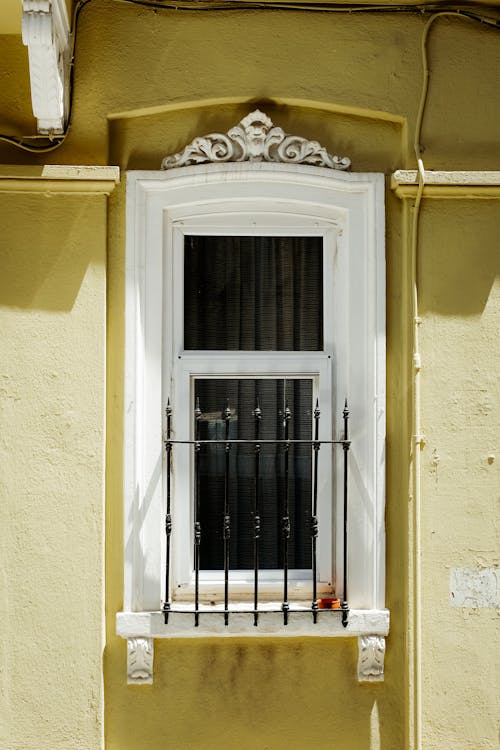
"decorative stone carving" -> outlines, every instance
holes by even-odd
[[[195,139],[181,152],[164,158],[161,167],[165,169],[205,163],[234,162],[274,162],[307,164],[339,170],[347,170],[351,164],[350,159],[329,154],[317,141],[310,141],[302,137],[286,134],[282,128],[274,126],[270,118],[259,110],[255,110],[248,115],[237,125],[229,130],[227,134],[213,133]]]
[[[23,42],[28,48],[32,104],[33,112],[38,122],[38,132],[47,134],[64,132],[66,123],[69,103],[69,90],[70,30],[65,0],[23,0],[22,31]]]
[[[386,644],[385,643],[385,637],[378,635],[367,635],[359,637],[358,642],[359,649],[358,668],[358,680],[370,682],[383,681],[384,677],[384,661]]]
[[[127,638],[127,680],[128,684],[152,684],[153,680],[153,668],[154,642],[152,638],[140,637]]]

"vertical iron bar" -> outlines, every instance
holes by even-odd
[[[172,525],[171,512],[171,463],[172,443],[170,442],[171,434],[171,419],[172,411],[170,403],[170,399],[168,399],[166,410],[166,435],[167,439],[165,444],[167,456],[166,514],[165,521],[166,545],[165,580],[165,597],[163,606],[164,620],[165,624],[168,624],[168,620],[170,608],[170,562],[171,540]]]
[[[344,440],[343,444],[344,458],[344,474],[343,481],[344,485],[343,490],[343,574],[343,597],[341,606],[342,612],[342,623],[345,628],[348,623],[348,601],[347,578],[347,562],[348,558],[347,539],[348,484],[348,453],[350,445],[349,440],[348,426],[349,414],[348,406],[346,397],[343,414],[344,426]]]
[[[285,483],[284,494],[284,510],[282,519],[283,549],[284,554],[283,565],[283,598],[282,609],[284,617],[284,625],[288,625],[288,614],[289,610],[288,595],[288,544],[290,536],[289,497],[288,498],[289,488],[289,443],[284,443],[284,479]],[[284,415],[285,441],[289,441],[289,424],[291,417],[291,412],[288,405],[288,401],[286,401]]]
[[[195,434],[194,455],[195,490],[194,507],[194,556],[195,578],[195,626],[199,626],[199,583],[200,561],[201,528],[200,519],[200,443],[198,442],[200,438],[200,425],[201,411],[199,401],[197,397],[194,415],[194,430]]]
[[[312,586],[313,590],[312,599],[312,604],[313,622],[317,623],[318,604],[317,593],[317,548],[318,526],[317,510],[318,498],[318,453],[320,448],[319,439],[319,423],[320,415],[319,402],[317,398],[314,413],[314,434],[313,453],[314,457],[313,466],[313,486],[312,509],[311,530],[312,552]]]
[[[231,448],[230,442],[226,442],[225,447],[225,467],[224,490],[224,520],[223,527],[224,549],[224,624],[228,626],[229,584],[230,539],[229,489],[230,450]],[[225,422],[225,440],[229,441],[229,431],[231,412],[229,405],[229,400],[227,400],[223,415]]]
[[[261,447],[259,443],[255,443],[255,462],[254,466],[255,482],[254,509],[254,626],[258,626],[258,589],[259,567],[260,513],[260,455]],[[255,440],[259,441],[262,414],[258,399],[253,414],[255,421],[254,429]]]

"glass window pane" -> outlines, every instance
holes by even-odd
[[[226,428],[222,413],[228,400],[231,412],[229,439],[255,439],[255,419],[252,413],[258,400],[262,413],[259,439],[275,440],[284,438],[284,410],[286,401],[293,415],[289,423],[289,439],[312,440],[312,379],[195,379],[195,397],[199,399],[202,416],[200,422],[200,440],[226,439]],[[254,564],[253,550],[255,487],[255,450],[253,445],[232,445],[230,453],[229,503],[231,520],[230,569],[252,569]],[[225,464],[225,444],[203,445],[200,452],[200,473],[201,569],[223,570],[223,531]],[[284,447],[263,443],[260,455],[260,569],[278,569],[283,567],[283,544],[281,532],[281,519],[284,513],[285,482],[284,477]],[[311,445],[292,445],[289,451],[289,478],[288,485],[291,532],[289,543],[289,567],[297,569],[311,568]]]
[[[318,351],[323,349],[323,250],[321,237],[268,237],[186,236],[184,264],[184,349],[190,350],[303,351]]]

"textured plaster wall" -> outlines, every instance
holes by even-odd
[[[4,354],[1,368],[11,376],[21,399],[9,405],[1,447],[7,451],[5,497],[11,534],[3,536],[8,630],[3,660],[8,676],[3,749],[100,748],[102,704],[101,655],[103,522],[102,509],[103,386],[105,237],[107,233],[106,645],[104,655],[106,750],[279,749],[328,748],[341,737],[345,750],[400,750],[409,744],[414,684],[409,653],[414,634],[408,608],[411,576],[412,507],[408,500],[410,324],[408,246],[409,207],[387,192],[388,429],[387,450],[387,602],[392,614],[384,684],[361,686],[356,682],[356,642],[346,640],[156,642],[154,686],[126,687],[126,647],[114,634],[114,615],[122,606],[122,490],[125,192],[123,181],[110,197],[107,227],[104,198],[2,197],[6,226],[7,272],[2,275]],[[82,11],[78,33],[72,128],[62,148],[37,158],[0,144],[0,161],[15,163],[119,164],[123,168],[157,168],[164,154],[177,150],[196,135],[228,128],[257,103],[286,129],[322,141],[335,153],[350,155],[355,170],[390,171],[415,166],[410,153],[421,82],[420,41],[424,21],[421,17],[250,12],[222,13],[153,12],[104,0],[94,0]],[[498,321],[498,201],[423,201],[420,284],[422,292],[423,419],[427,442],[423,452],[423,748],[493,748],[495,693],[490,654],[491,610],[468,611],[450,605],[450,567],[493,566],[491,530],[499,461],[488,461],[498,429],[494,384]],[[500,36],[481,26],[449,19],[438,21],[429,41],[432,75],[423,133],[426,168],[498,168]],[[24,51],[19,39],[11,36],[0,48],[2,132],[33,132]],[[76,573],[77,586],[68,585],[68,571]]]
[[[0,696],[0,747],[4,750],[86,750],[101,747],[103,694],[102,662],[103,640],[103,582],[105,326],[105,198],[37,194],[0,194],[0,329],[0,452],[1,582],[0,601],[2,686]]]
[[[459,750],[472,747],[481,750],[497,748],[498,714],[496,708],[499,669],[498,644],[498,614],[491,599],[500,605],[498,590],[478,607],[451,605],[450,570],[463,567],[476,571],[499,566],[498,508],[500,480],[500,386],[499,369],[500,259],[498,236],[500,225],[500,200],[473,201],[456,200],[428,202],[423,209],[421,271],[422,284],[423,430],[426,441],[423,453],[423,508],[422,529],[424,552],[422,563],[424,632],[423,636],[424,711],[427,748],[437,750],[449,746]]]

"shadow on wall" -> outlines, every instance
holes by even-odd
[[[339,744],[345,750],[395,750],[402,746],[403,722],[394,686],[388,691],[384,684],[359,684],[356,677],[357,639],[267,639],[172,640],[155,642],[155,677],[153,686],[127,686],[125,676],[126,650],[124,642],[107,647],[106,659],[120,664],[122,677],[108,694],[106,736],[111,748],[134,750],[142,748],[180,750],[302,750],[306,749],[329,750]]]
[[[106,227],[106,196],[89,196],[42,193],[14,193],[2,195],[0,214],[2,237],[0,241],[0,305],[25,309],[34,309],[50,311],[70,311],[73,307],[89,265],[105,262],[104,246]]]
[[[480,315],[487,305],[495,279],[500,275],[500,258],[498,238],[500,234],[500,199],[476,200],[456,199],[436,200],[424,200],[420,221],[419,251],[420,255],[420,313],[432,312],[442,315],[451,315],[460,317]]]
[[[109,116],[109,163],[120,165],[122,169],[159,169],[164,156],[180,151],[196,137],[215,132],[226,132],[250,112],[258,108],[268,115],[276,126],[281,127],[288,133],[319,141],[330,153],[351,158],[354,171],[390,171],[399,167],[402,162],[403,138],[403,118],[369,111],[337,111],[334,106],[315,102],[301,102],[290,100],[285,103],[269,99],[250,99],[241,101],[182,102],[174,108],[170,105],[154,111],[138,111]]]

